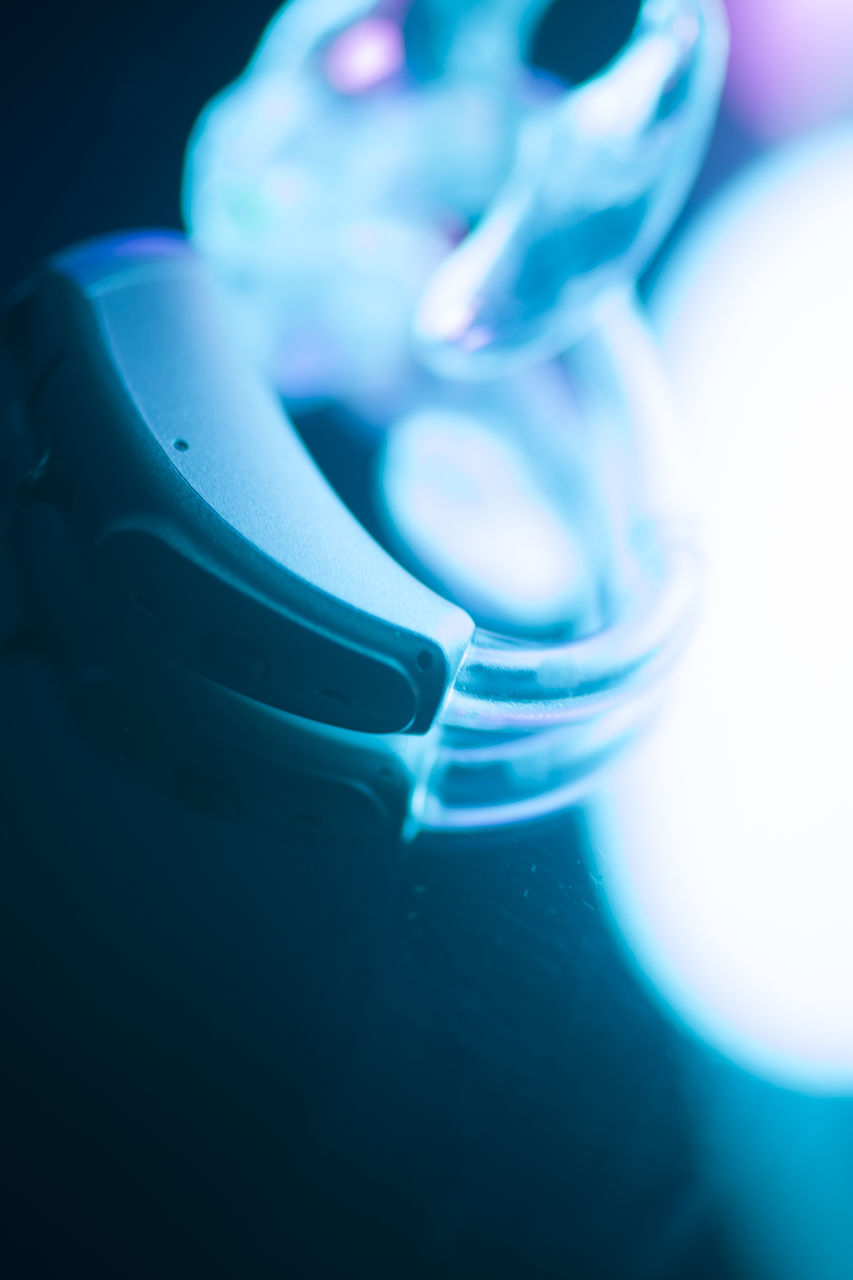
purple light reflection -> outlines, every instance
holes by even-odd
[[[375,87],[394,76],[405,64],[405,48],[401,28],[394,22],[381,18],[368,18],[350,27],[334,40],[325,55],[325,68],[329,81],[336,90],[344,94],[359,94]]]
[[[853,3],[849,0],[725,0],[730,17],[732,39],[727,95],[734,109],[757,135],[767,139],[777,139],[836,116],[853,107]]]

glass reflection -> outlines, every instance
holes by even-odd
[[[546,3],[422,0],[294,0],[273,19],[244,75],[206,107],[189,142],[183,202],[192,237],[244,302],[246,326],[284,394],[293,401],[342,396],[350,402],[395,391],[425,373],[413,367],[414,355],[443,376],[492,378],[518,365],[554,355],[588,327],[605,294],[635,277],[679,210],[704,151],[721,88],[726,52],[725,26],[718,0],[646,0],[627,48],[599,75],[573,90],[527,66],[529,46]]]
[[[775,140],[821,123],[853,107],[853,7],[848,0],[725,0],[732,28],[732,54],[726,94],[732,107],[753,133],[766,140]]]

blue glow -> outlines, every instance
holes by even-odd
[[[695,175],[715,115],[725,63],[725,29],[715,4],[674,2],[645,5],[633,39],[617,61],[595,79],[546,106],[523,124],[514,166],[476,229],[446,260],[429,285],[417,315],[416,330],[424,356],[441,371],[456,376],[486,377],[564,349],[592,322],[602,301],[614,286],[637,275],[674,218]]]
[[[185,173],[184,208],[194,240],[251,309],[259,354],[289,399],[376,397],[411,382],[414,352],[443,376],[488,378],[561,351],[595,320],[602,297],[633,279],[679,209],[704,148],[719,94],[725,57],[725,29],[718,0],[646,0],[629,47],[599,77],[575,90],[562,89],[524,66],[528,42],[546,2],[427,0],[294,0],[273,19],[245,75],[206,108],[191,138]]]
[[[645,750],[627,764],[598,829],[601,864],[616,917],[640,965],[667,1004],[705,1040],[757,1074],[808,1090],[853,1093],[853,791],[850,784],[850,727],[853,722],[853,614],[848,583],[853,520],[849,478],[853,472],[850,299],[853,294],[853,134],[848,127],[765,160],[708,209],[661,281],[656,308],[665,354],[694,427],[705,479],[712,568],[705,623],[676,683],[667,715]]]

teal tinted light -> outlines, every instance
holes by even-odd
[[[549,498],[525,453],[497,417],[487,423],[456,413],[434,410],[409,417],[387,435],[380,485],[392,532],[432,576],[480,618],[488,618],[496,629],[527,627],[532,631],[563,628],[568,617],[581,629],[590,629],[597,620],[596,586],[583,529],[574,526],[565,501]]]
[[[677,213],[704,150],[722,82],[726,40],[717,0],[646,0],[629,45],[601,74],[576,89],[562,88],[524,64],[544,2],[467,3],[294,0],[273,20],[244,76],[210,105],[193,131],[183,191],[187,220],[196,243],[251,305],[269,365],[285,394],[300,398],[390,389],[409,376],[413,345],[429,366],[452,376],[488,378],[558,353],[587,328],[610,291],[634,279]]]
[[[419,761],[412,811],[415,826],[468,827],[533,816],[574,800],[595,770],[636,731],[688,630],[697,595],[699,560],[679,458],[680,441],[654,351],[632,297],[634,280],[676,215],[704,151],[720,91],[726,54],[725,26],[718,0],[646,0],[628,45],[600,74],[574,89],[534,70],[527,60],[546,0],[294,0],[273,19],[244,75],[206,107],[190,139],[184,179],[184,208],[192,239],[228,287],[253,355],[294,410],[330,405],[341,420],[378,440],[377,517],[399,561],[473,617],[476,629]]]

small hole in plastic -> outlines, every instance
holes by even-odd
[[[422,650],[417,657],[417,664],[420,669],[424,671],[428,670],[432,665],[433,660],[432,655],[428,650]]]
[[[176,451],[183,452],[187,451],[190,448],[188,443],[184,438],[179,438],[173,441],[173,446]]]

